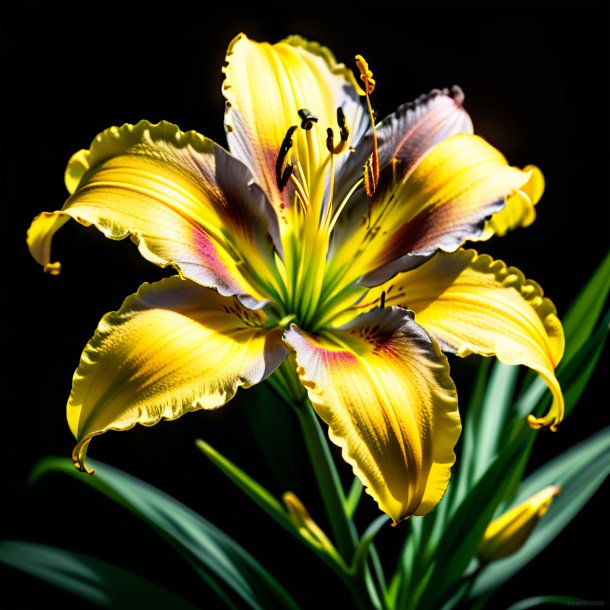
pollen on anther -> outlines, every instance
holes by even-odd
[[[303,108],[298,110],[298,115],[302,120],[301,124],[301,128],[305,130],[310,130],[313,126],[313,124],[318,122],[318,117],[312,114],[310,110],[305,108]]]
[[[279,151],[276,163],[276,182],[280,192],[285,187],[292,173],[293,167],[288,161],[288,155],[293,145],[292,135],[297,128],[297,126],[291,126],[287,131]]]
[[[374,90],[376,82],[373,77],[373,73],[369,68],[368,64],[362,55],[356,55],[355,60],[358,68],[360,72],[360,77],[365,85],[367,94],[372,94]]]

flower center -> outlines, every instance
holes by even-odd
[[[318,117],[308,108],[300,108],[294,113],[300,118],[300,124],[291,125],[287,130],[276,160],[275,175],[278,188],[282,193],[289,187],[291,194],[290,209],[285,210],[285,220],[280,227],[283,252],[283,272],[286,288],[280,308],[284,319],[290,317],[303,329],[316,330],[343,308],[344,298],[336,299],[332,284],[325,276],[331,235],[338,218],[357,187],[363,183],[366,194],[372,198],[379,180],[379,166],[373,113],[369,97],[374,88],[375,82],[365,60],[358,54],[356,61],[364,87],[369,112],[373,125],[373,150],[363,167],[363,176],[353,184],[341,201],[334,202],[337,157],[349,150],[350,129],[342,107],[336,109],[336,127],[326,126],[326,138],[317,130],[321,128]],[[350,295],[360,294],[361,290],[351,290]]]
[[[337,122],[340,140],[336,144],[333,127],[327,127],[327,138],[323,140],[319,131],[318,118],[309,108],[301,108],[295,113],[300,119],[300,125],[293,125],[288,128],[278,154],[275,169],[277,186],[281,192],[289,187],[291,194],[291,209],[285,210],[286,222],[280,225],[285,273],[285,296],[281,309],[301,327],[310,329],[314,327],[323,284],[330,237],[336,216],[333,206],[335,175],[335,157],[346,150],[349,137],[349,128],[342,108],[337,108]],[[321,148],[324,141],[326,150]]]

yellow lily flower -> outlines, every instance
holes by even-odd
[[[481,562],[485,563],[504,558],[516,552],[524,545],[538,522],[546,513],[552,501],[560,492],[560,486],[552,485],[546,487],[492,521],[485,532],[484,537],[477,551],[477,556]]]
[[[396,521],[431,511],[446,489],[461,427],[456,392],[443,350],[463,356],[473,352],[532,367],[545,379],[555,398],[548,414],[531,425],[558,425],[564,402],[553,372],[563,352],[563,333],[553,307],[536,283],[526,280],[518,270],[459,246],[531,222],[544,185],[538,168],[515,169],[489,144],[473,134],[460,89],[433,92],[399,108],[377,126],[371,123],[374,76],[362,57],[357,57],[361,83],[327,48],[294,36],[276,44],[252,42],[242,33],[229,44],[225,76],[227,150],[193,131],[183,132],[170,123],[125,125],[104,131],[69,161],[65,177],[70,195],[61,210],[37,216],[28,232],[28,244],[34,258],[50,273],[59,273],[59,263],[50,261],[52,235],[70,218],[95,227],[112,239],[132,238],[145,258],[178,274],[154,284],[145,284],[116,311],[106,315],[82,355],[67,408],[69,425],[77,440],[72,459],[82,471],[89,441],[98,434],[174,419],[190,411],[221,407],[241,388],[258,383],[282,366],[282,375],[292,365],[319,416],[328,424],[330,437],[381,508]]]

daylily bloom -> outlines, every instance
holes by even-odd
[[[518,551],[525,543],[541,518],[545,515],[553,500],[560,492],[560,486],[552,485],[546,487],[517,505],[513,507],[491,522],[485,532],[484,537],[477,551],[477,556],[481,562],[487,563],[491,561],[504,558]]]
[[[50,246],[54,233],[71,218],[96,228],[112,239],[132,238],[145,258],[162,267],[174,267],[178,275],[142,287],[116,311],[106,315],[82,355],[67,407],[69,425],[77,440],[72,459],[82,471],[90,439],[109,430],[126,430],[138,423],[148,426],[199,409],[216,409],[232,398],[239,387],[250,387],[276,372],[301,382],[331,438],[380,507],[396,521],[431,511],[446,489],[461,427],[456,392],[444,353],[496,355],[501,361],[529,366],[542,376],[553,393],[553,404],[544,418],[530,418],[532,426],[556,426],[562,418],[563,400],[554,372],[563,352],[563,332],[552,305],[536,283],[525,279],[520,271],[460,246],[532,222],[543,187],[542,173],[531,165],[520,171],[474,132],[459,89],[436,91],[403,106],[376,126],[372,122],[373,75],[362,57],[356,56],[361,82],[324,47],[295,36],[273,45],[251,41],[242,33],[231,42],[224,71],[225,123],[229,151],[193,131],[183,132],[170,123],[125,125],[104,131],[69,161],[65,179],[70,195],[61,210],[37,216],[29,230],[28,243],[33,256],[50,273],[59,273],[59,263],[51,263]]]

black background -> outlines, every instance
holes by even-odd
[[[3,3],[2,26],[2,249],[2,510],[1,537],[48,543],[97,556],[147,576],[206,608],[216,608],[216,600],[180,560],[139,521],[70,478],[53,475],[27,489],[26,476],[37,459],[49,454],[69,456],[73,442],[63,415],[73,373],[82,349],[103,314],[114,309],[144,281],[155,281],[165,273],[141,259],[131,242],[108,242],[95,231],[69,223],[56,238],[53,259],[63,261],[62,275],[53,278],[42,273],[25,248],[25,230],[38,212],[60,208],[66,196],[62,175],[68,158],[107,126],[167,119],[185,130],[194,129],[224,144],[221,66],[228,43],[240,30],[257,40],[276,41],[294,32],[328,45],[342,62],[351,63],[356,52],[365,55],[378,80],[373,102],[380,117],[431,88],[460,84],[477,132],[498,147],[514,165],[539,164],[548,184],[534,226],[479,247],[517,267],[541,283],[561,314],[608,249],[608,154],[609,12],[607,3],[549,4],[449,4],[377,3],[341,6],[289,3],[246,8],[226,2],[201,11],[179,3]],[[269,475],[244,414],[248,394],[213,413],[198,413],[152,428],[105,435],[92,443],[91,456],[126,470],[164,489],[231,533],[281,577],[305,608],[352,607],[346,593],[291,540],[224,480],[195,450],[193,440],[202,436],[277,492],[283,491]],[[491,607],[502,608],[525,596],[560,593],[608,603],[608,500],[599,493],[558,539],[497,595]],[[607,372],[608,349],[578,409],[555,435],[543,432],[534,457],[539,463],[608,424]],[[10,570],[4,570],[0,603],[5,608],[83,608],[83,602]],[[320,523],[325,523],[302,457],[296,489]],[[451,361],[461,396],[467,396],[475,362]],[[393,558],[402,531],[389,528],[378,537],[383,556]],[[377,514],[370,498],[364,497],[364,520]]]

